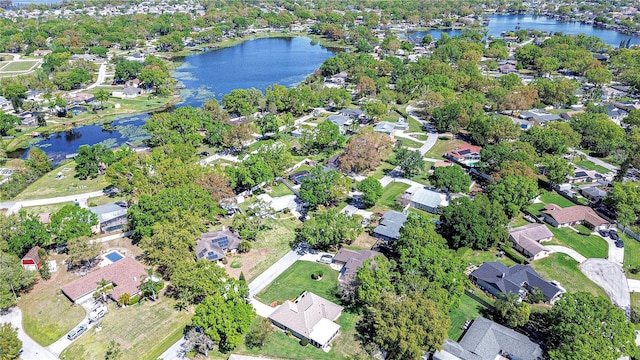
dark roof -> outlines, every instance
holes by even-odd
[[[211,261],[218,260],[226,257],[226,252],[230,250],[237,249],[241,241],[241,240],[237,234],[227,229],[223,229],[221,230],[203,233],[196,243],[196,256],[198,260],[203,259]]]
[[[342,275],[345,276],[355,275],[364,262],[368,259],[373,259],[374,257],[379,255],[384,256],[382,253],[376,251],[370,250],[362,250],[356,251],[342,248],[338,252],[333,258],[334,262],[338,262],[345,263],[344,267],[342,271]]]
[[[407,215],[396,211],[390,210],[384,214],[381,220],[379,225],[374,229],[374,233],[380,235],[393,239],[398,239],[400,235],[400,229],[407,218]]]
[[[595,187],[591,187],[584,189],[581,190],[581,191],[583,195],[588,196],[592,198],[603,198],[606,196],[607,192],[599,188],[594,186]]]
[[[508,359],[531,360],[536,360],[543,359],[543,352],[541,346],[526,336],[511,329],[479,316],[472,323],[459,343],[463,349],[478,356],[479,357],[462,357],[462,359],[477,359],[490,360],[497,359],[499,355]]]
[[[547,301],[552,300],[557,294],[562,292],[562,289],[539,276],[535,270],[528,265],[522,265],[518,264],[509,268],[502,264],[497,262],[487,262],[482,264],[479,268],[472,272],[471,276],[490,284],[503,293],[517,293],[523,296],[530,289],[536,287],[541,289]]]

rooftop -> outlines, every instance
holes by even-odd
[[[400,235],[400,229],[407,218],[407,215],[393,210],[388,210],[383,216],[381,220],[379,225],[374,229],[374,233],[393,239],[398,239]]]
[[[546,214],[556,220],[560,224],[574,223],[580,221],[585,221],[596,227],[603,224],[607,224],[608,222],[598,215],[594,210],[587,206],[577,205],[566,208],[563,208],[555,204],[547,204],[542,211],[542,213]]]

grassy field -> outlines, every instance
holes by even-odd
[[[546,258],[534,262],[530,265],[542,276],[548,280],[555,280],[569,292],[587,291],[594,295],[608,298],[603,290],[597,285],[589,279],[580,271],[578,262],[573,259],[568,255],[560,253],[555,253]]]
[[[305,291],[309,291],[329,300],[335,302],[339,301],[336,296],[338,272],[326,265],[307,261],[297,261],[255,297],[266,304],[270,304],[276,301],[292,300]],[[322,271],[324,274],[321,280],[313,280],[310,275],[317,271]]]
[[[379,180],[383,178],[386,174],[395,168],[395,166],[385,161],[386,162],[383,162],[372,172],[369,175]]]
[[[618,233],[620,237],[624,242],[624,263],[625,267],[636,267],[640,268],[640,242],[623,234],[621,230]],[[636,279],[640,279],[640,272],[636,274],[632,274],[629,270],[626,274],[628,278]]]
[[[45,175],[29,186],[26,189],[16,196],[15,200],[25,200],[65,196],[95,191],[103,189],[109,185],[107,180],[104,175],[99,176],[95,179],[80,180],[75,177],[75,161],[71,161],[64,164]],[[58,173],[62,173],[62,178],[56,179]]]
[[[390,208],[394,207],[396,204],[396,200],[398,196],[406,191],[410,186],[410,185],[404,183],[398,182],[392,182],[385,187],[382,195],[380,199],[378,200],[377,205]]]
[[[575,203],[574,203],[568,199],[554,192],[544,192],[540,195],[540,199],[543,203],[547,204],[552,203],[564,208],[576,205]]]
[[[61,354],[61,359],[96,359],[103,358],[110,341],[114,340],[121,345],[122,354],[125,359],[139,358],[148,359],[156,359],[169,347],[182,336],[182,331],[189,322],[191,314],[185,311],[179,312],[174,309],[175,301],[170,298],[162,296],[157,302],[145,302],[141,304],[119,309],[113,304],[109,304],[109,312],[104,318],[101,324],[102,330],[98,332],[92,329],[82,336]]]
[[[425,158],[440,159],[444,159],[443,156],[446,152],[456,149],[459,146],[464,142],[460,140],[448,140],[438,139],[436,143],[429,151],[425,153]]]
[[[28,213],[33,215],[37,215],[45,213],[54,213],[66,205],[72,205],[75,203],[71,202],[62,202],[64,203],[60,203],[47,205],[28,207],[24,207],[23,209]]]
[[[36,65],[38,61],[12,61],[6,66],[2,69],[2,72],[14,72],[25,71],[29,70],[35,65]]]
[[[602,166],[596,164],[589,160],[584,160],[580,161],[572,161],[578,166],[584,168],[584,169],[597,171],[603,174],[608,173],[610,170]]]
[[[407,120],[409,126],[407,130],[407,132],[411,133],[424,132],[424,131],[423,127],[421,123],[410,116],[409,116]]]
[[[485,262],[499,262],[509,267],[516,264],[515,262],[506,256],[497,257],[498,250],[494,248],[485,251],[481,250],[473,250],[469,248],[464,248],[464,247],[457,250],[458,255],[460,255],[462,259],[464,264],[472,263],[477,266],[478,266]]]
[[[575,250],[587,258],[606,258],[608,254],[608,246],[605,240],[598,236],[591,235],[589,236],[582,235],[568,228],[556,228],[549,226],[548,227],[554,235],[554,239],[552,241],[544,244],[557,245],[562,245],[571,248]]]
[[[121,201],[126,201],[126,198],[123,196],[101,196],[99,197],[88,198],[87,200],[87,205],[94,204],[97,206],[114,203],[114,202]]]
[[[415,149],[420,148],[423,144],[417,141],[412,140],[405,138],[398,138],[398,141],[400,141],[402,145],[406,147]]]
[[[282,183],[278,183],[278,185],[272,187],[271,193],[267,193],[272,197],[278,197],[288,195],[293,195],[293,192],[287,187],[283,184]]]
[[[461,298],[460,305],[458,308],[450,312],[449,317],[451,325],[448,333],[448,337],[453,340],[458,341],[461,336],[463,331],[462,328],[467,320],[473,320],[486,312],[491,310],[483,304],[477,301],[465,293]],[[476,291],[477,293],[481,291]]]
[[[55,259],[58,263],[59,271],[52,273],[51,279],[47,281],[40,280],[29,293],[24,294],[19,301],[19,305],[23,313],[23,325],[25,332],[41,345],[45,346],[50,345],[68,332],[84,319],[86,312],[81,306],[73,305],[60,291],[61,286],[77,278],[76,274],[68,273],[62,265],[62,257],[53,254],[49,259]]]
[[[632,309],[636,309],[636,311],[640,311],[640,293],[631,293],[631,307]],[[635,324],[635,328],[638,330],[640,330],[640,324]]]

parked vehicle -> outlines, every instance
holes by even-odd
[[[84,333],[88,328],[86,324],[81,324],[72,330],[67,334],[67,338],[70,340],[74,340]]]
[[[106,307],[105,306],[101,306],[94,309],[90,312],[88,316],[89,322],[94,322],[99,320],[104,317],[107,313],[108,311]]]
[[[618,239],[619,241],[619,236],[617,232],[618,231],[613,230],[609,230],[609,234],[610,238],[617,241]]]
[[[333,260],[333,256],[332,255],[324,254],[326,255],[322,255],[317,261],[317,262],[325,264],[331,264]]]
[[[609,232],[610,231],[601,229],[599,230],[598,231],[599,235],[603,237],[607,237],[609,236]]]
[[[616,247],[619,248],[623,248],[624,246],[624,244],[622,240],[617,240],[615,243]]]

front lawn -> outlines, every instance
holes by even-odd
[[[447,140],[439,138],[434,146],[430,150],[426,152],[424,156],[427,158],[438,159],[444,159],[443,154],[444,154],[455,149],[459,146],[465,142],[461,140]]]
[[[416,149],[421,147],[423,144],[417,141],[405,138],[398,138],[398,140],[402,145],[403,146],[410,148]]]
[[[575,203],[568,199],[554,192],[541,192],[540,199],[544,204],[548,204],[552,203],[557,205],[563,208],[570,207],[576,205]]]
[[[546,258],[532,262],[531,266],[544,278],[549,281],[554,280],[557,282],[569,292],[575,292],[584,291],[589,292],[594,295],[608,299],[607,295],[601,288],[588,278],[580,271],[578,262],[573,259],[568,255],[560,253],[555,253]]]
[[[408,189],[409,189],[410,185],[400,182],[392,182],[385,187],[382,195],[380,199],[378,200],[377,205],[390,208],[394,208],[396,205],[396,200],[398,196],[402,194]]]
[[[338,303],[338,299],[336,295],[338,278],[338,272],[326,265],[307,261],[297,261],[277,278],[261,292],[255,296],[257,299],[266,304],[270,304],[276,301],[281,302],[285,300],[292,300],[299,296],[303,291],[310,291],[330,301]],[[323,271],[323,277],[319,280],[313,280],[310,275],[317,271]]]
[[[411,133],[424,132],[424,130],[422,124],[418,121],[413,118],[414,117],[409,116],[407,120],[409,126],[408,127],[407,132]]]
[[[383,161],[373,172],[368,175],[378,180],[380,180],[381,179],[395,168],[395,165],[393,165],[385,161]]]
[[[610,172],[610,170],[602,166],[598,165],[593,162],[589,160],[583,160],[581,161],[574,161],[573,160],[574,164],[587,170],[593,170],[603,174]]]
[[[109,183],[103,174],[94,179],[80,180],[75,177],[75,161],[71,161],[66,163],[46,174],[28,187],[15,197],[16,200],[25,200],[46,198],[64,196],[85,193],[103,189],[109,185]],[[60,173],[60,177],[56,176]]]
[[[453,340],[458,341],[463,333],[463,329],[462,328],[467,320],[474,320],[479,316],[486,316],[486,313],[491,311],[491,309],[476,300],[466,293],[461,297],[460,306],[449,313],[450,324],[450,328],[448,332],[448,337]],[[476,289],[475,293],[479,293],[480,291]]]
[[[586,236],[580,234],[569,228],[556,228],[549,226],[548,227],[554,235],[554,239],[552,241],[544,244],[555,245],[562,245],[573,249],[587,258],[606,258],[608,254],[608,245],[605,240],[598,236],[592,235]]]
[[[628,267],[632,267],[640,269],[640,242],[634,239],[623,234],[622,231],[619,231],[620,238],[624,241],[624,265],[627,270],[626,274],[628,278],[636,279],[640,280],[640,271],[636,274],[631,273],[628,269]]]
[[[175,300],[164,296],[155,302],[147,301],[139,305],[135,305],[124,308],[117,308],[114,303],[109,303],[109,312],[103,319],[101,323],[102,331],[96,332],[94,327],[75,342],[61,354],[61,359],[97,359],[104,358],[107,347],[112,340],[120,344],[124,359],[156,359],[176,341],[182,337],[183,329],[190,322],[191,314],[186,311],[178,311],[174,309]]]

